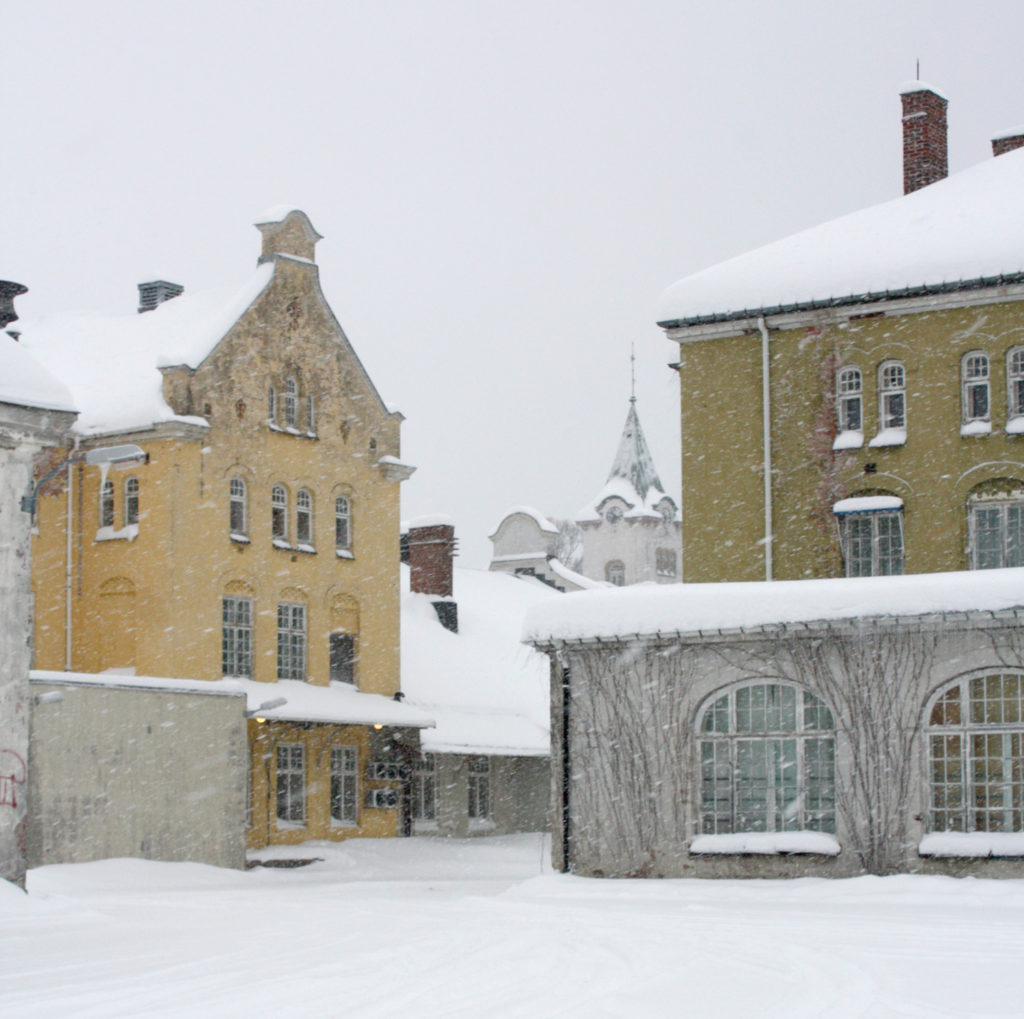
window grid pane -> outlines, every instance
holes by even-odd
[[[355,823],[357,819],[358,789],[358,749],[352,746],[332,747],[331,754],[331,816],[333,820]]]
[[[224,597],[222,601],[222,675],[252,677],[252,600],[245,598],[236,598]]]
[[[305,605],[282,603],[278,605],[278,680],[305,680],[305,660],[306,640]]]
[[[300,744],[278,744],[277,749],[277,818],[289,822],[303,822],[305,818],[305,777],[304,746]]]

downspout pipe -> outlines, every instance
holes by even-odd
[[[770,361],[769,352],[769,333],[765,319],[763,315],[756,320],[761,336],[762,401],[763,459],[764,495],[764,547],[765,581],[771,581],[773,577],[773,539],[772,465],[771,424]]]
[[[567,873],[571,872],[571,844],[570,833],[571,813],[570,790],[571,769],[570,726],[571,691],[571,677],[570,668],[566,665],[561,668],[561,726],[560,730],[561,740],[561,804],[560,802],[562,872]]]
[[[66,546],[65,607],[65,671],[72,672],[73,620],[72,590],[73,586],[73,484],[75,463],[69,462],[67,466]],[[72,457],[78,452],[79,438],[75,436]]]

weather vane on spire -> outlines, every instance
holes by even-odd
[[[636,400],[636,393],[635,395],[636,385],[635,358],[635,342],[631,344],[631,395],[630,402],[635,404]]]

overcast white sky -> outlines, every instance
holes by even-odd
[[[862,0],[854,7],[792,0],[695,2],[486,0],[303,2],[5,0],[4,5],[5,146],[0,275],[31,287],[16,305],[22,319],[73,308],[132,313],[138,281],[158,274],[196,290],[243,281],[255,264],[260,239],[251,222],[269,205],[286,202],[303,208],[324,236],[317,254],[327,297],[384,397],[404,411],[403,457],[420,469],[403,487],[403,517],[447,512],[456,518],[465,566],[486,566],[490,534],[508,507],[526,502],[552,515],[573,515],[604,484],[628,405],[630,344],[636,343],[638,408],[664,482],[678,501],[678,384],[665,364],[677,358],[652,318],[659,291],[681,276],[809,225],[900,194],[900,88],[921,58],[921,76],[949,97],[951,172],[990,157],[991,134],[1024,122],[1024,4],[1019,0]]]

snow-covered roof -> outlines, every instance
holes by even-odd
[[[42,366],[29,350],[4,333],[0,333],[0,402],[21,406],[60,411],[75,411],[76,407],[70,389]]]
[[[331,683],[325,687],[297,681],[260,682],[242,678],[228,678],[212,681],[131,675],[120,672],[106,672],[95,674],[32,670],[30,680],[39,682],[226,696],[246,696],[246,711],[256,712],[262,704],[284,697],[286,704],[259,712],[260,716],[270,720],[340,724],[394,726],[424,728],[434,725],[430,715],[411,706],[381,695],[364,693],[345,683]]]
[[[581,591],[530,612],[524,625],[523,639],[534,643],[723,631],[778,625],[868,618],[990,611],[1024,608],[1024,568],[885,577],[709,584],[641,585],[602,591]]]
[[[521,756],[541,756],[549,754],[549,671],[546,657],[519,642],[523,619],[529,609],[567,598],[536,580],[458,567],[454,568],[454,599],[458,605],[458,633],[451,633],[440,624],[429,596],[409,592],[409,568],[402,566],[402,687],[407,703],[435,719],[436,728],[423,732],[420,740],[425,751],[443,753],[478,753]]]
[[[1024,150],[1016,150],[991,159],[904,196],[816,226],[681,279],[663,292],[657,307],[657,322],[666,328],[791,311],[947,291],[1024,280]]]
[[[625,514],[629,517],[663,517],[658,507],[667,496],[656,469],[637,414],[635,398],[632,398],[616,455],[606,483],[593,499],[579,511],[576,517],[577,522],[599,520],[601,507],[606,500],[613,497],[621,498],[629,507]]]
[[[275,269],[272,262],[260,266],[242,286],[182,295],[162,303],[152,311],[110,317],[80,312],[57,314],[19,323],[23,347],[68,389],[80,415],[75,427],[82,435],[148,427],[164,421],[181,420],[204,424],[203,419],[177,417],[163,399],[160,366],[183,365],[197,367],[267,286]]]
[[[542,532],[552,534],[559,534],[558,527],[541,512],[530,506],[520,505],[509,508],[503,515],[498,527],[490,537],[492,541],[501,526],[507,519],[515,515],[523,515],[531,518]]]

